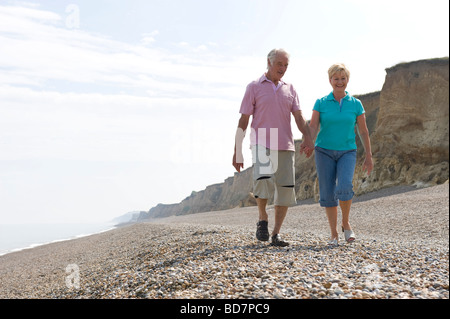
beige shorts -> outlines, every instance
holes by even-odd
[[[263,146],[252,146],[253,168],[253,193],[255,198],[270,199],[273,197],[275,205],[282,206],[292,206],[296,204],[295,187],[295,177],[294,160],[295,152],[291,151],[281,151],[269,150]]]

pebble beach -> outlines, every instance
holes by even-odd
[[[447,184],[393,194],[388,193],[353,202],[350,221],[357,237],[355,243],[345,243],[342,232],[338,246],[328,246],[329,229],[324,210],[316,203],[307,203],[290,208],[281,232],[283,239],[290,242],[290,246],[281,248],[257,241],[255,235],[258,212],[256,207],[237,208],[230,210],[164,218],[133,224],[102,233],[73,240],[54,243],[0,256],[0,298],[90,299],[109,298],[196,299],[256,299],[260,298],[295,299],[449,299],[449,188]],[[273,227],[274,209],[269,207],[269,231]]]

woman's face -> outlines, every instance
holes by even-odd
[[[333,92],[338,93],[344,93],[345,95],[345,90],[347,86],[349,80],[345,72],[341,71],[336,73],[331,77],[330,82],[331,85],[333,89]]]

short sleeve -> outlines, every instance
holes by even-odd
[[[300,104],[298,95],[295,89],[293,87],[292,89],[293,97],[293,101],[292,105],[291,112],[294,112],[300,110]]]
[[[254,91],[252,83],[247,86],[245,94],[242,101],[239,113],[248,115],[252,115],[254,112],[254,108],[256,103],[255,98]]]
[[[360,100],[358,99],[356,99],[356,112],[357,116],[359,116],[363,114],[364,112],[365,114],[365,110]]]
[[[313,108],[314,111],[315,109],[315,111],[319,112],[321,111],[320,109],[321,103],[321,99],[317,99]]]

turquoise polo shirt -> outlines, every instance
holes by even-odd
[[[341,100],[341,104],[335,99],[332,91],[329,95],[317,100],[314,106],[313,110],[320,112],[320,130],[317,136],[315,145],[325,149],[334,150],[352,150],[357,148],[356,141],[355,126],[357,122],[357,117],[366,112],[365,111],[360,100],[348,94]]]

